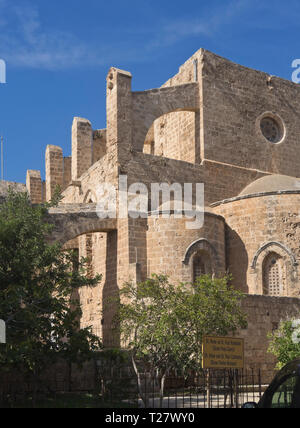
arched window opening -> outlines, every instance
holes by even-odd
[[[284,265],[282,257],[276,253],[273,252],[268,255],[265,260],[263,264],[263,291],[265,295],[274,296],[282,296],[284,289]]]
[[[195,281],[200,277],[204,275],[211,275],[212,273],[210,255],[203,251],[200,252],[196,253],[193,259],[193,282],[197,282]]]

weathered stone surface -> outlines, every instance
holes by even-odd
[[[64,160],[60,149],[48,149],[46,182],[47,194],[51,195],[56,184],[62,184],[64,200],[62,205],[50,211],[49,217],[55,226],[52,239],[65,243],[65,248],[77,248],[80,256],[87,256],[90,260],[89,273],[103,273],[103,281],[97,288],[80,290],[79,295],[83,310],[82,326],[92,326],[96,333],[103,336],[107,347],[117,343],[111,332],[112,308],[102,315],[103,303],[107,297],[115,294],[126,280],[140,281],[153,273],[167,273],[174,282],[192,281],[195,270],[195,260],[203,260],[203,267],[218,276],[228,270],[233,274],[235,287],[250,294],[243,304],[249,315],[249,329],[240,333],[246,338],[247,365],[251,367],[273,365],[274,361],[266,354],[266,333],[284,317],[298,314],[300,292],[300,271],[299,227],[300,191],[298,186],[300,150],[299,139],[300,126],[298,118],[300,111],[299,85],[233,63],[201,48],[179,68],[179,72],[159,88],[141,92],[131,92],[131,73],[111,67],[107,76],[107,129],[93,131],[91,123],[86,119],[75,118],[73,125],[72,159]],[[99,184],[110,183],[117,189],[120,175],[127,175],[128,184],[143,183],[150,192],[151,183],[205,183],[205,213],[203,228],[196,230],[187,230],[184,219],[169,218],[117,219],[100,220],[96,212]],[[27,187],[34,201],[38,198],[32,178]],[[261,125],[265,119],[275,123],[271,134]],[[263,296],[275,290],[278,297]],[[274,256],[274,268],[266,262]]]
[[[28,192],[30,196],[31,202],[34,204],[39,204],[43,202],[43,192],[41,176],[40,171],[27,170],[26,185],[26,187]]]
[[[243,299],[242,306],[248,317],[248,328],[237,332],[236,335],[245,339],[245,361],[246,367],[261,370],[264,382],[271,381],[273,376],[273,369],[276,364],[276,360],[274,356],[268,353],[269,341],[266,336],[277,328],[280,320],[284,320],[290,317],[294,317],[299,318],[300,308],[300,299],[283,297],[273,297],[257,295],[253,295]]]
[[[48,145],[46,151],[46,200],[50,201],[54,195],[55,191],[57,187],[63,188],[63,152],[61,148],[57,146]]]
[[[98,216],[96,204],[65,204],[49,210],[48,222],[54,225],[54,228],[50,240],[59,242],[63,244],[79,236],[86,234],[100,232],[108,232],[117,229],[117,219],[103,219]]]
[[[26,192],[26,187],[23,183],[19,183],[6,181],[0,181],[0,202],[4,202],[8,194],[10,188],[11,190],[18,192]]]
[[[93,136],[92,127],[90,121],[86,119],[76,117],[73,121],[72,130],[72,180],[78,180],[84,172],[88,170],[92,164],[92,148]]]

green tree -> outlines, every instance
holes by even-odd
[[[119,324],[123,342],[131,351],[132,361],[138,380],[140,395],[147,407],[147,398],[143,392],[142,378],[137,361],[144,363],[143,368],[147,367],[152,376],[159,376],[160,392],[161,401],[164,393],[164,386],[167,372],[171,369],[179,369],[184,372],[191,369],[199,371],[202,367],[202,340],[204,335],[217,335],[222,336],[234,332],[241,327],[247,327],[246,318],[241,309],[240,304],[243,295],[229,286],[229,277],[214,279],[209,276],[200,277],[195,284],[183,284],[175,285],[171,284],[166,276],[153,275],[151,279],[137,285],[129,283],[122,288],[119,312]]]
[[[300,358],[300,331],[299,326],[300,324],[298,319],[293,319],[289,320],[282,320],[279,325],[278,329],[268,335],[270,342],[268,352],[273,354],[278,360],[277,368],[280,369],[290,362],[297,358]]]
[[[91,357],[93,351],[99,349],[101,342],[91,333],[90,329],[80,329],[79,322],[81,311],[76,292],[80,286],[94,286],[101,280],[100,276],[93,278],[87,278],[84,259],[79,264],[78,269],[74,269],[74,254],[70,252],[63,252],[59,244],[52,245],[47,242],[52,226],[47,223],[47,208],[56,203],[59,197],[52,203],[39,206],[31,205],[27,194],[10,192],[8,198],[5,203],[0,206],[0,317],[6,322],[7,332],[7,345],[0,345],[0,370],[12,371],[33,377],[36,389],[40,378],[46,368],[50,366],[60,358],[79,365]]]

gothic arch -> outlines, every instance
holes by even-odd
[[[185,111],[198,112],[200,108],[199,85],[198,83],[190,83],[186,84],[167,87],[140,92],[132,92],[132,100],[133,146],[135,150],[142,152],[144,147],[144,143],[148,132],[155,120],[162,116],[172,112]]]
[[[283,296],[292,296],[297,280],[298,275],[297,270],[298,263],[294,254],[287,246],[280,242],[272,241],[261,246],[257,252],[256,252],[251,265],[251,274],[254,275],[255,287],[255,294],[266,294],[266,289],[268,285],[266,282],[266,276],[272,277],[273,285],[270,285],[271,289],[276,286],[275,281],[281,282],[280,287],[282,297]],[[271,268],[270,264],[272,257],[274,260],[274,268],[272,273],[266,271]],[[277,280],[274,275],[278,269],[279,271]],[[278,295],[278,293],[273,292],[270,294]],[[280,264],[277,269],[275,264]]]
[[[79,236],[99,232],[110,232],[117,229],[117,219],[113,218],[101,218],[97,209],[97,204],[66,204],[66,206],[63,205],[49,209],[47,219],[48,223],[53,224],[53,229],[49,238],[49,242],[59,242],[63,244]]]
[[[206,274],[215,274],[218,272],[219,260],[217,252],[214,246],[210,242],[210,241],[204,238],[201,238],[190,245],[186,250],[184,258],[182,262],[183,266],[183,280],[190,281],[195,279],[195,264],[198,260],[202,259],[203,265],[203,269],[198,268]]]
[[[283,244],[279,242],[274,241],[270,241],[262,246],[256,253],[253,259],[253,261],[251,267],[253,269],[255,269],[258,261],[259,256],[264,252],[269,251],[271,247],[277,247],[277,250],[285,252],[285,256],[288,255],[294,267],[298,265],[296,258],[293,253],[288,247]]]
[[[201,250],[202,250],[206,251],[216,259],[217,262],[218,258],[217,252],[215,248],[210,242],[210,241],[204,238],[202,238],[198,240],[193,242],[186,250],[184,258],[182,262],[185,265],[189,265],[192,255]]]

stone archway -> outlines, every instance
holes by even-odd
[[[280,242],[270,241],[261,246],[254,255],[250,270],[250,274],[252,289],[251,294],[257,294],[262,295],[266,293],[266,273],[265,271],[268,267],[268,260],[273,254],[273,258],[276,262],[280,260],[280,266],[281,276],[280,281],[282,281],[281,288],[282,296],[291,297],[295,295],[295,287],[297,283],[298,273],[298,263],[294,254],[287,246]]]
[[[83,328],[91,327],[94,334],[101,338],[105,347],[117,347],[121,344],[118,334],[115,334],[112,326],[117,306],[113,302],[118,300],[119,293],[118,274],[118,230],[117,219],[105,219],[99,218],[97,210],[97,204],[89,203],[91,204],[64,204],[49,210],[47,221],[54,226],[51,237],[49,239],[50,242],[58,242],[63,245],[64,250],[73,249],[77,246],[78,258],[84,257],[87,261],[87,274],[93,276],[97,273],[102,275],[102,281],[94,287],[82,287],[75,293],[82,307],[82,316],[80,322]],[[102,235],[102,243],[99,242],[99,235]],[[92,270],[96,264],[96,271]],[[110,298],[114,300],[109,302]],[[89,250],[89,254],[85,253]]]
[[[169,113],[183,111],[196,112],[200,110],[200,106],[199,83],[190,83],[186,84],[140,92],[132,92],[132,118],[133,130],[132,134],[133,142],[133,146],[136,151],[142,152],[144,147],[144,143],[149,130],[156,119]]]
[[[99,217],[97,209],[97,204],[65,204],[49,210],[47,221],[54,226],[51,236],[49,239],[52,242],[59,242],[63,244],[79,236],[96,232],[109,232],[117,229],[117,219],[113,218],[106,218],[104,219]]]
[[[192,243],[187,249],[185,253],[184,259],[182,260],[183,270],[183,281],[193,281],[194,273],[194,265],[195,257],[203,255],[202,256],[205,268],[203,269],[208,273],[214,275],[218,274],[219,268],[219,261],[218,254],[214,246],[210,242],[209,240],[202,238]]]

